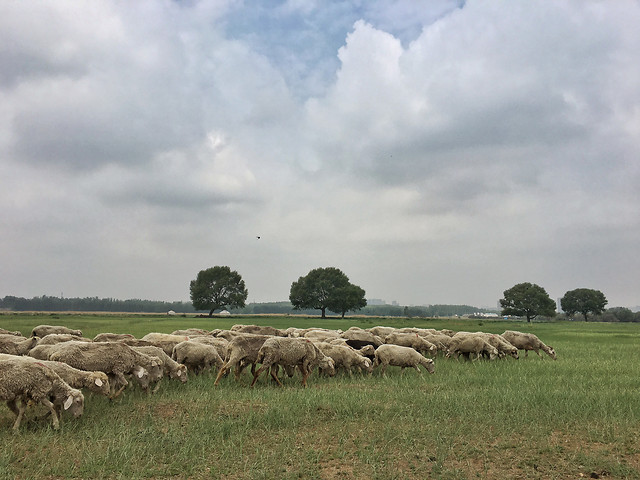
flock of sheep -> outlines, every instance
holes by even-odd
[[[491,360],[511,356],[518,359],[518,350],[544,352],[555,360],[556,354],[553,348],[545,345],[536,335],[506,330],[502,335],[415,328],[395,328],[379,326],[368,329],[353,327],[345,331],[316,328],[302,329],[292,327],[282,331],[271,326],[235,325],[229,330],[206,331],[199,329],[178,330],[171,334],[150,333],[139,339],[129,334],[102,333],[91,339],[83,337],[81,331],[61,326],[40,325],[34,329],[28,339],[20,333],[0,329],[0,397],[16,416],[13,429],[18,430],[29,403],[42,404],[50,410],[54,429],[58,429],[63,410],[76,417],[82,415],[84,404],[82,389],[113,398],[121,394],[132,378],[145,392],[156,391],[162,378],[166,376],[187,383],[188,373],[198,374],[215,366],[218,370],[214,386],[233,368],[236,381],[246,366],[251,365],[252,387],[263,372],[268,371],[273,380],[280,386],[280,367],[289,376],[294,376],[296,368],[302,376],[302,384],[306,387],[308,377],[315,368],[331,376],[340,368],[352,376],[352,368],[369,373],[377,366],[384,377],[387,366],[410,367],[421,373],[420,366],[434,374],[434,358],[440,351],[446,358],[463,356],[473,361],[483,357]]]

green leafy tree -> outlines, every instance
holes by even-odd
[[[360,308],[366,304],[364,297],[364,290],[350,283],[348,278],[340,269],[333,267],[313,269],[305,276],[292,283],[289,299],[295,309],[321,309],[322,318],[326,318],[326,310],[328,309],[344,314],[344,312]]]
[[[550,298],[545,289],[535,284],[524,282],[516,285],[509,289],[504,291],[504,298],[499,300],[502,308],[502,315],[513,315],[526,317],[528,322],[540,315],[552,317],[556,315],[555,308],[555,302]]]
[[[367,305],[367,302],[365,298],[365,290],[356,285],[350,284],[344,287],[340,287],[335,289],[329,300],[328,307],[332,312],[340,313],[342,318],[344,318],[346,312],[359,310]]]
[[[561,300],[561,309],[569,316],[579,313],[583,315],[585,322],[588,321],[588,314],[597,315],[603,313],[608,302],[605,296],[601,291],[584,288],[580,288],[566,292],[564,296]]]
[[[248,293],[245,284],[238,272],[232,270],[226,266],[215,266],[199,272],[196,279],[190,282],[190,294],[193,305],[196,310],[209,310],[209,316],[212,316],[215,310],[226,308],[244,308]]]

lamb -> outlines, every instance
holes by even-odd
[[[220,369],[224,363],[215,346],[197,342],[189,341],[184,341],[175,346],[172,353],[172,357],[175,361],[184,365],[196,374],[198,374],[205,370],[211,369],[213,365]]]
[[[290,367],[298,367],[303,377],[302,384],[305,388],[307,385],[307,380],[313,369],[317,366],[327,371],[331,375],[335,375],[335,365],[333,360],[322,353],[314,343],[307,339],[283,337],[270,337],[264,343],[260,349],[257,358],[257,362],[262,364],[260,368],[255,372],[251,386],[253,386],[262,372],[269,368],[272,378],[281,386],[283,386],[277,376],[277,366]]]
[[[219,370],[214,385],[217,386],[222,376],[235,366],[235,377],[237,381],[243,368],[242,364],[253,364],[252,373],[254,373],[259,350],[267,339],[273,337],[265,335],[245,334],[234,332],[229,332],[229,344],[227,348],[227,352],[223,366]]]
[[[8,335],[1,340],[0,341],[0,353],[3,353],[15,355],[25,355],[34,347],[38,344],[39,338],[33,337],[27,339],[21,340],[21,337]]]
[[[106,396],[110,393],[110,388],[107,375],[98,371],[92,372],[80,370],[70,366],[65,363],[46,360],[40,360],[27,356],[17,356],[5,354],[0,354],[0,361],[5,360],[10,360],[21,359],[25,361],[38,362],[50,368],[55,372],[68,384],[73,388],[79,389],[86,388],[95,393]]]
[[[466,357],[468,356],[472,361],[474,360],[471,355],[475,354],[477,359],[484,355],[488,355],[490,360],[493,360],[498,357],[498,350],[487,342],[485,339],[477,335],[466,335],[455,338],[450,347],[449,352],[445,355],[448,357],[455,356],[456,360],[461,352]]]
[[[437,347],[432,343],[415,333],[394,333],[385,337],[384,340],[386,344],[393,344],[402,346],[411,347],[424,354],[436,355],[437,351]]]
[[[16,417],[13,427],[14,432],[18,430],[29,400],[40,403],[48,408],[51,413],[53,426],[55,430],[59,429],[59,418],[55,403],[61,403],[63,409],[67,410],[77,418],[83,414],[84,396],[80,391],[71,387],[65,382],[50,368],[39,362],[26,361],[22,358],[14,360],[0,360],[0,400],[5,401]]]
[[[112,342],[132,339],[136,339],[133,335],[129,334],[104,333],[101,333],[96,335],[93,339],[94,342]]]
[[[316,342],[315,344],[323,354],[333,359],[336,369],[343,368],[352,376],[351,367],[355,367],[361,372],[363,368],[368,373],[372,373],[373,369],[373,365],[370,359],[362,355],[358,354],[355,350],[348,346],[336,345],[324,342]]]
[[[519,350],[524,350],[526,358],[529,350],[535,351],[538,356],[541,357],[539,350],[541,350],[548,354],[552,359],[556,360],[557,358],[556,353],[553,347],[545,345],[535,334],[506,330],[501,336]]]
[[[81,330],[76,330],[70,329],[64,326],[39,325],[32,330],[31,336],[36,336],[41,338],[49,334],[69,334],[81,337],[83,336]]]
[[[92,371],[101,371],[107,374],[112,380],[112,390],[120,386],[119,390],[113,394],[111,398],[119,396],[128,384],[125,375],[132,374],[143,390],[148,391],[149,382],[154,382],[160,379],[162,375],[162,370],[159,362],[155,359],[136,351],[127,345],[117,342],[102,342],[90,343],[74,342],[58,344],[56,349],[50,356],[50,360],[61,361],[81,370]]]
[[[188,376],[187,367],[177,362],[167,355],[162,348],[154,346],[141,346],[139,347],[131,347],[135,350],[151,357],[155,357],[160,363],[163,369],[164,374],[173,379],[179,379],[182,383],[186,383],[188,380]],[[158,381],[153,391],[154,394],[158,389],[160,385],[160,381]]]
[[[74,341],[79,341],[90,342],[93,340],[83,337],[79,337],[74,335],[66,334],[48,334],[42,337],[38,343],[38,345],[49,345],[63,342]]]
[[[404,368],[409,367],[416,369],[422,376],[422,372],[419,367],[421,365],[432,375],[435,371],[434,361],[425,357],[414,349],[410,347],[389,344],[385,344],[377,348],[375,352],[375,357],[374,366],[381,365],[382,376],[386,378],[386,369],[389,365],[401,367],[401,371],[404,371]]]

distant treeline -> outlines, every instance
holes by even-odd
[[[197,311],[190,302],[170,302],[135,299],[121,300],[110,298],[87,297],[83,298],[64,298],[45,295],[29,299],[15,296],[6,296],[0,300],[0,309],[15,311],[88,311],[152,313],[166,313],[171,310],[178,313],[209,313],[202,311]],[[476,307],[461,305],[402,306],[392,305],[369,305],[354,313],[361,315],[372,316],[438,317],[470,315],[479,312],[487,311]],[[318,315],[320,310],[295,310],[289,301],[282,302],[252,303],[243,308],[230,310],[235,314],[289,314]],[[327,312],[334,316],[339,315],[334,312]]]

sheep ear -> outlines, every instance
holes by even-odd
[[[71,396],[69,396],[65,401],[63,405],[64,409],[64,410],[68,410],[71,405],[73,402],[73,397]]]
[[[95,384],[99,387],[100,387],[104,384],[103,383],[98,377],[95,381]]]
[[[142,378],[144,374],[142,369],[140,369],[136,374],[138,378]]]

